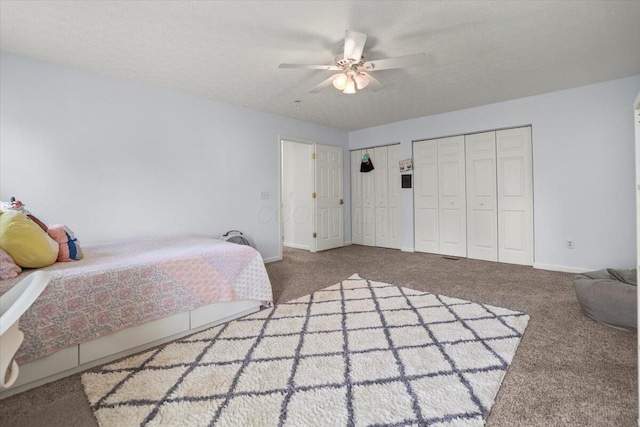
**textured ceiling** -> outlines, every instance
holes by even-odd
[[[290,117],[347,130],[351,130],[640,74],[640,1],[558,2],[246,2],[74,1],[0,1],[0,49],[6,51]],[[377,94],[366,90],[348,96],[330,87],[317,95],[306,92],[329,75],[323,70],[278,69],[279,63],[329,64],[339,51],[345,28],[368,33],[364,55],[368,60],[424,52],[428,55],[426,67],[380,71],[373,75],[389,86]],[[303,101],[297,109],[293,100]]]

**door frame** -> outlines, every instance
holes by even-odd
[[[635,164],[636,168],[636,200],[637,234],[637,261],[636,269],[640,274],[640,168],[640,92],[634,102],[634,112],[633,112],[635,132],[635,152],[636,160]],[[640,287],[637,290],[637,297],[640,302]],[[638,350],[640,351],[640,340],[636,342]],[[638,352],[638,362],[640,365],[640,352]],[[640,317],[638,320],[638,326],[640,326]],[[640,381],[640,372],[638,372],[638,378]],[[638,420],[638,426],[640,426],[640,417]],[[638,392],[638,396],[640,399],[640,389]]]
[[[283,162],[283,146],[285,141],[303,144],[314,147],[316,142],[312,140],[302,138],[283,135],[278,135],[278,207],[277,211],[278,223],[279,253],[279,259],[283,260],[284,236],[283,217],[282,212],[283,196],[282,192],[284,167]],[[312,188],[315,188],[315,166],[309,170]],[[310,252],[316,252],[316,242],[313,238],[310,245]],[[312,217],[312,222],[315,217],[316,211],[315,203],[312,203],[311,213]]]

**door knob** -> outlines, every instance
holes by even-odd
[[[452,201],[451,200],[450,205],[454,205],[454,203],[456,202]]]
[[[484,206],[484,204],[482,201],[480,204],[479,202],[479,206],[482,206],[480,207]]]

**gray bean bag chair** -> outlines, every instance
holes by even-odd
[[[592,319],[611,327],[632,331],[637,330],[637,277],[636,270],[621,270],[607,269],[583,274],[575,276],[574,281],[575,292],[579,303],[586,316]]]

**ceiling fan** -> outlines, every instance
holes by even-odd
[[[331,85],[347,94],[354,94],[358,90],[368,87],[374,92],[383,89],[386,85],[373,77],[370,73],[376,71],[425,65],[425,53],[421,53],[397,57],[369,61],[365,61],[363,53],[367,35],[356,31],[345,30],[344,55],[336,56],[334,65],[279,64],[279,68],[314,69],[332,71],[339,71],[311,89],[308,93],[316,93]]]

